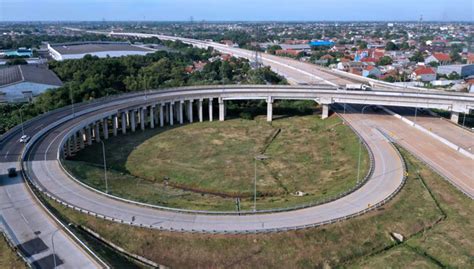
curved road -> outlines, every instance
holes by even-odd
[[[314,207],[279,213],[237,216],[205,215],[180,213],[139,206],[120,201],[107,197],[85,188],[68,177],[62,170],[58,162],[57,157],[61,141],[65,138],[69,130],[85,119],[94,115],[115,113],[120,109],[160,100],[162,93],[157,93],[148,96],[147,100],[136,98],[124,104],[120,102],[107,102],[98,110],[75,118],[58,126],[35,143],[28,156],[26,164],[28,174],[32,180],[53,196],[60,200],[77,207],[110,218],[120,221],[129,222],[134,218],[134,224],[161,229],[221,233],[230,233],[284,230],[317,225],[363,212],[374,205],[383,201],[399,190],[403,183],[403,163],[397,152],[379,130],[373,126],[372,121],[358,114],[348,114],[344,117],[359,133],[364,139],[372,150],[375,162],[373,175],[366,184],[356,191],[342,198],[332,202]],[[179,95],[184,98],[187,94],[184,92]],[[221,90],[222,95],[226,90]],[[65,117],[69,111],[65,111]]]

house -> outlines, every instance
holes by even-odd
[[[451,61],[451,57],[448,55],[450,54],[442,53],[433,53],[433,54],[426,58],[424,62],[426,64],[430,64],[428,63],[434,62],[438,63],[440,65],[445,65],[450,63]]]
[[[362,76],[366,77],[371,76],[380,77],[382,74],[381,70],[376,67],[372,65],[369,65],[365,67],[362,72]]]
[[[202,71],[206,65],[208,63],[200,61],[199,61],[197,62],[193,62],[193,65],[186,66],[185,68],[185,72],[188,73],[192,73],[196,71]]]
[[[51,88],[56,88],[62,86],[62,83],[55,73],[45,67],[34,65],[17,65],[3,68],[0,68],[0,90],[3,94],[2,99],[7,102],[19,102],[30,101],[33,97],[38,95]]]
[[[411,75],[411,79],[414,80],[425,82],[429,82],[435,80],[436,80],[436,73],[432,68],[423,66],[420,66],[413,71]]]

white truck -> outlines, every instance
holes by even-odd
[[[370,86],[366,84],[346,84],[345,90],[354,90],[367,91],[371,90],[371,86]]]

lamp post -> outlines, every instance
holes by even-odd
[[[22,132],[22,136],[24,136],[24,126],[22,114],[23,105],[22,105],[19,110],[20,115],[21,127]]]
[[[102,140],[100,141],[102,145],[103,157],[104,170],[104,174],[105,186],[106,192],[108,195],[108,189],[107,172],[106,160],[105,153],[105,146],[103,141]]]
[[[362,140],[363,139],[359,138],[359,146],[358,161],[357,178],[357,183],[359,183],[360,179],[360,173],[361,157]],[[370,106],[368,104],[361,109],[361,113],[362,115],[364,114],[364,110]]]
[[[61,231],[58,229],[54,231],[51,236],[51,240],[53,252],[53,256],[54,266],[53,268],[56,268],[57,266],[56,256],[55,251],[54,241],[54,237],[58,231]]]
[[[73,118],[75,117],[74,101],[72,92],[72,88],[70,88],[70,93],[71,107]]]
[[[256,204],[257,186],[257,161],[259,161],[264,160],[269,158],[268,156],[261,154],[260,155],[256,155],[254,159],[254,169],[255,167],[254,174],[254,202],[253,211],[256,212]]]

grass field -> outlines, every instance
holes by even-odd
[[[119,196],[143,202],[182,208],[198,209],[235,210],[235,197],[241,197],[241,210],[250,210],[252,205],[255,164],[254,157],[259,154],[268,155],[268,159],[257,163],[257,182],[258,208],[284,207],[316,201],[331,197],[352,188],[356,184],[359,143],[357,136],[337,117],[322,120],[316,116],[299,116],[276,120],[270,125],[261,117],[251,120],[234,119],[222,122],[209,122],[197,123],[174,128],[139,131],[135,134],[109,139],[106,143],[109,185],[109,192]],[[82,151],[71,161],[66,161],[66,165],[70,171],[89,185],[103,190],[105,186],[103,178],[102,157],[100,144],[96,144]],[[368,152],[362,147],[361,176],[365,176],[368,170]],[[297,190],[308,194],[301,197],[293,195]]]
[[[0,268],[10,269],[23,268],[27,268],[24,262],[9,246],[6,240],[3,236],[4,235],[0,234]]]
[[[55,207],[72,222],[89,227],[108,239],[132,252],[173,268],[321,268],[325,266],[349,268],[405,268],[409,267],[434,268],[444,267],[467,268],[474,268],[474,236],[473,221],[474,209],[473,202],[409,154],[402,151],[407,161],[408,175],[406,185],[394,199],[381,208],[358,218],[323,227],[284,233],[257,235],[236,235],[232,236],[170,233],[125,226],[94,218],[63,207],[52,202]],[[396,232],[405,236],[405,242],[395,243],[390,237],[389,232]]]

